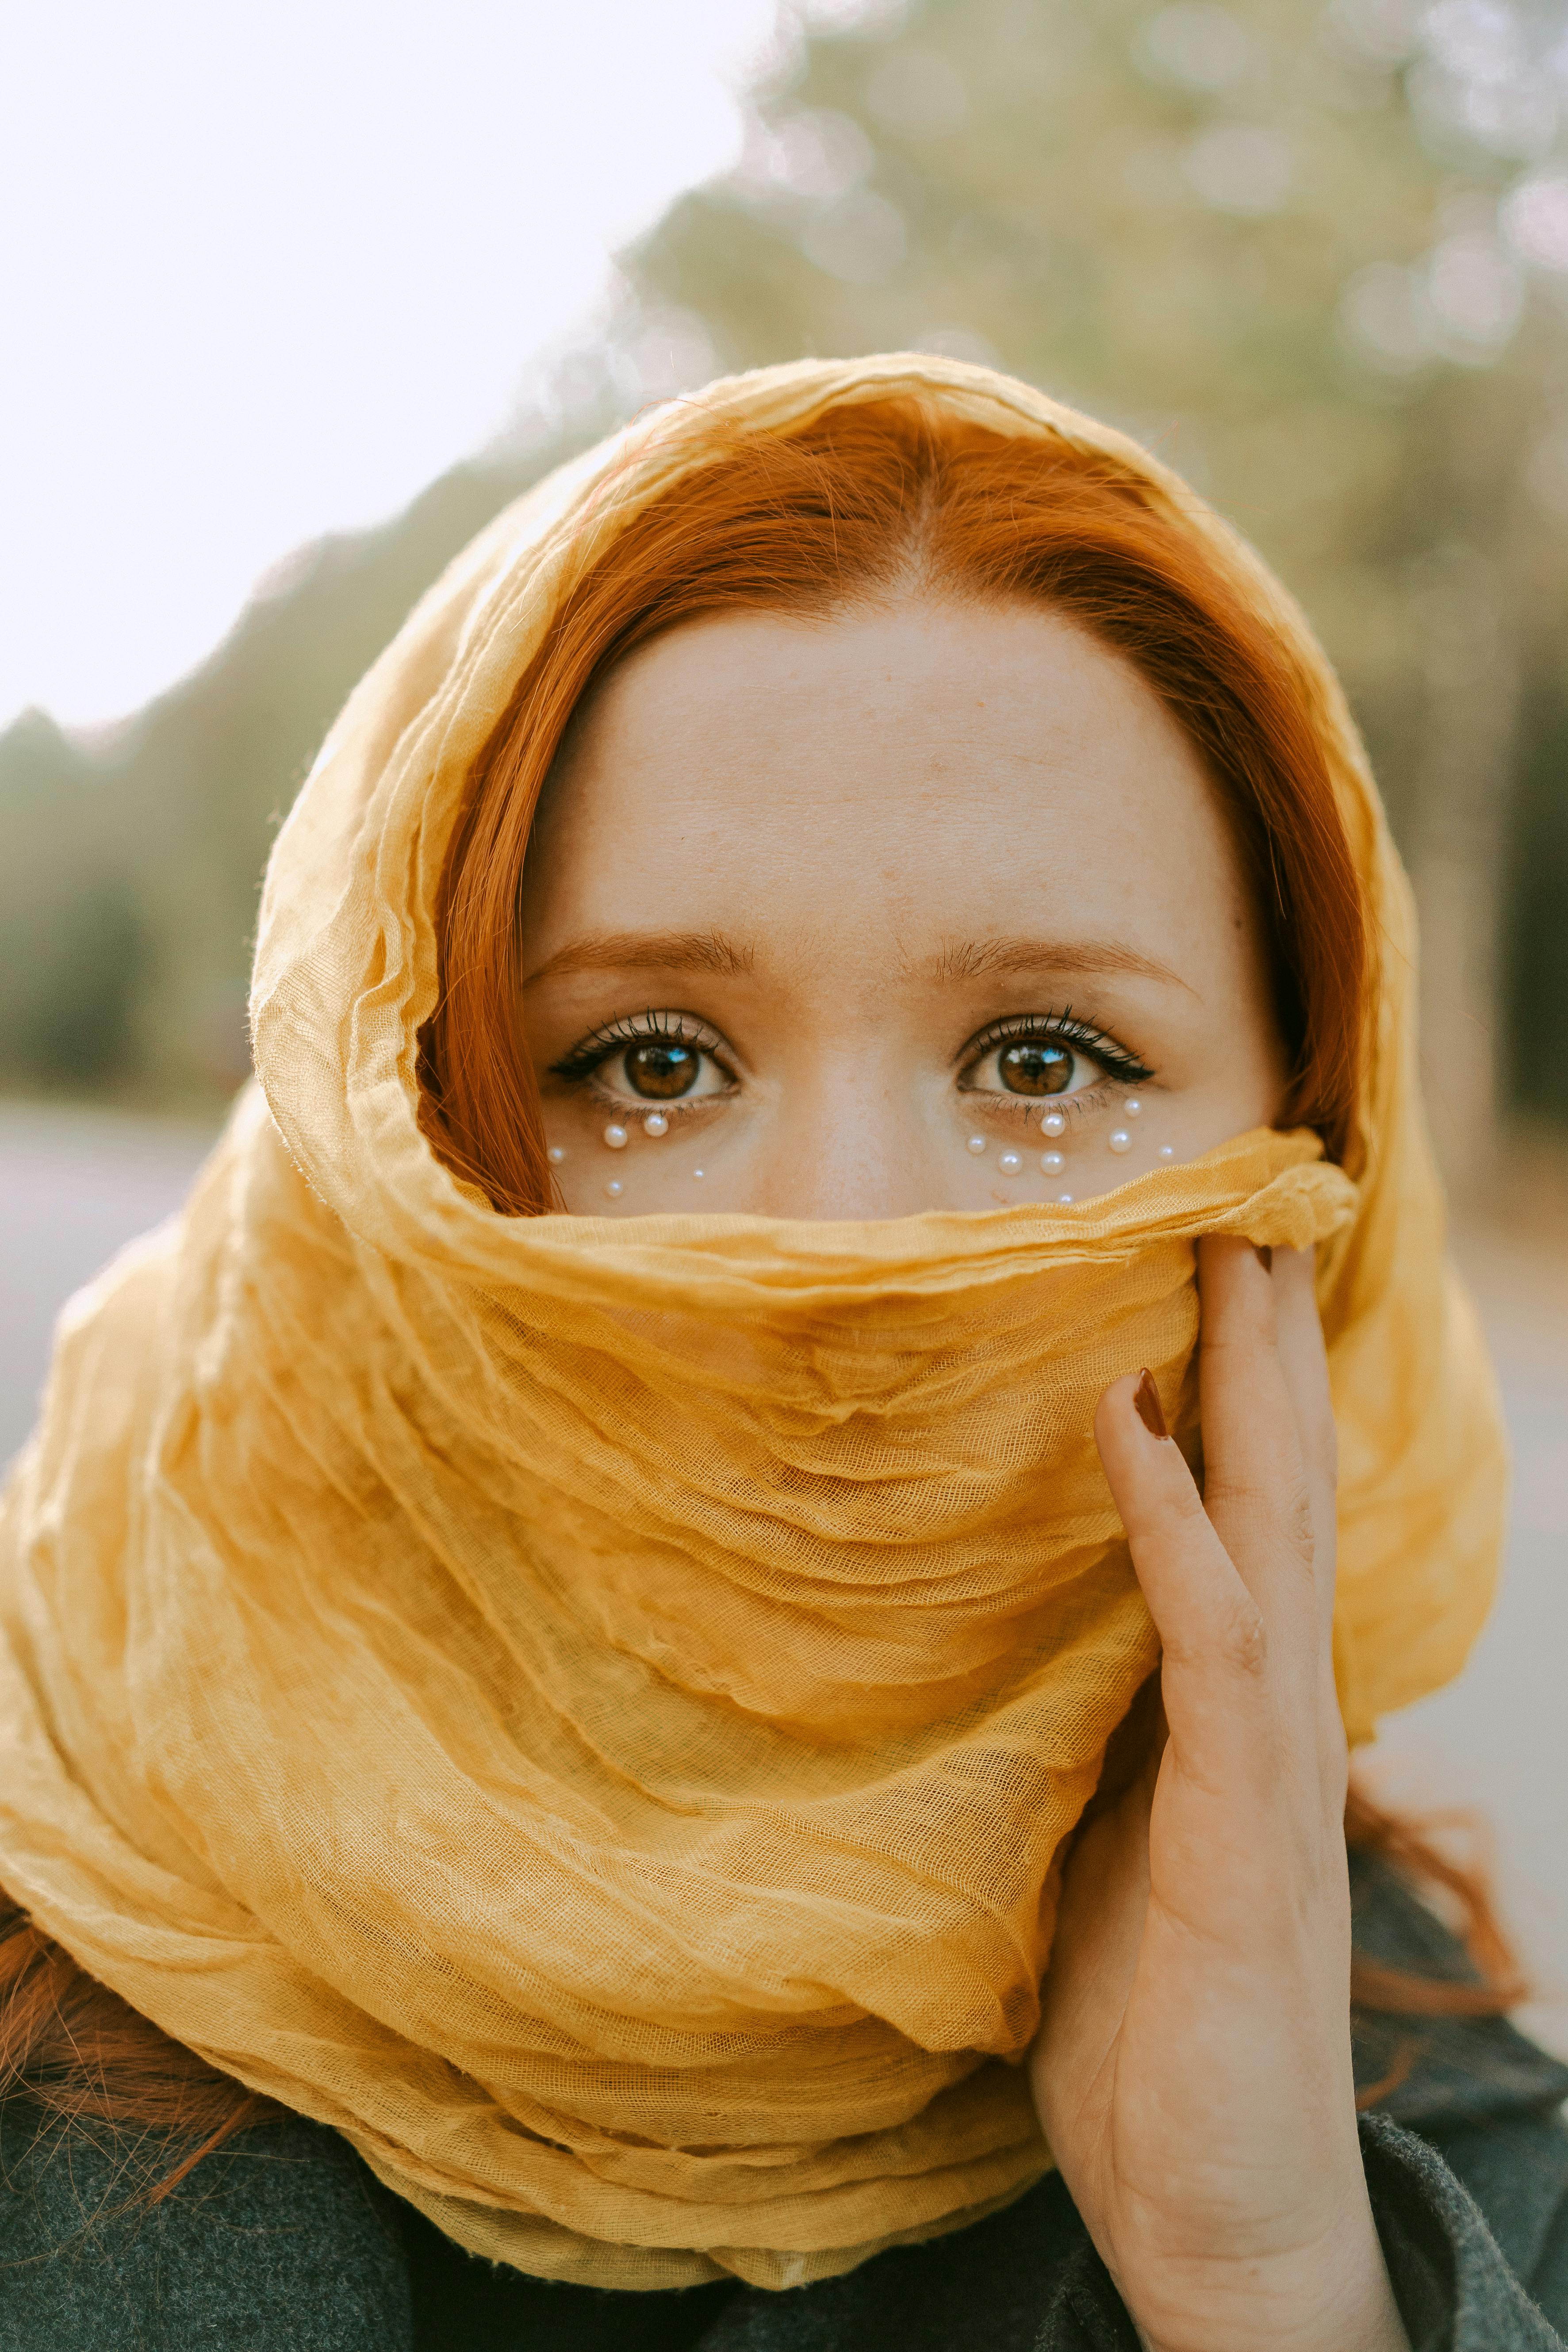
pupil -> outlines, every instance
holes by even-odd
[[[999,1056],[999,1066],[1004,1084],[1010,1091],[1031,1096],[1047,1096],[1065,1091],[1071,1074],[1072,1054],[1058,1045],[1039,1041],[1023,1041],[1005,1048]]]
[[[675,1098],[689,1091],[698,1076],[699,1056],[692,1048],[679,1043],[663,1041],[640,1044],[627,1050],[623,1062],[627,1081],[637,1093],[658,1098]]]

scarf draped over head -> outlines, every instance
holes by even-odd
[[[1156,1650],[1089,1431],[1103,1385],[1147,1363],[1179,1432],[1195,1427],[1194,1241],[1205,1231],[1319,1250],[1320,1287],[1342,1449],[1336,1668],[1351,1735],[1455,1674],[1489,1602],[1499,1541],[1502,1458],[1490,1378],[1468,1313],[1444,1270],[1441,1210],[1415,1095],[1408,895],[1341,693],[1298,610],[1249,550],[1158,462],[1117,435],[986,369],[902,357],[790,366],[728,382],[637,423],[503,513],[432,590],[347,705],[277,843],[266,884],[252,1000],[258,1070],[182,1215],[121,1256],[65,1314],[38,1431],[14,1471],[0,1519],[0,1884],[94,1976],[221,2070],[344,2133],[378,2175],[464,2246],[535,2273],[627,2288],[736,2276],[780,2287],[844,2270],[881,2247],[952,2229],[1015,2196],[1048,2165],[1021,2070],[1051,1941],[1059,1853]],[[1258,1133],[1084,1204],[820,1225],[731,1215],[502,1217],[436,1160],[418,1122],[417,1035],[437,1000],[437,893],[466,783],[563,593],[631,515],[748,432],[799,430],[836,405],[903,395],[1001,434],[1093,451],[1190,533],[1270,619],[1321,734],[1382,952],[1353,1183],[1307,1136]]]

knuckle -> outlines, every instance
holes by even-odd
[[[1286,1519],[1291,1548],[1297,1551],[1307,1568],[1312,1565],[1316,1549],[1313,1518],[1310,1496],[1304,1486],[1300,1486],[1290,1498]]]
[[[1255,1532],[1264,1528],[1276,1514],[1276,1499],[1268,1488],[1256,1480],[1232,1474],[1214,1473],[1205,1477],[1204,1501],[1211,1517],[1231,1529]]]
[[[1291,1480],[1284,1492],[1244,1478],[1224,1477],[1209,1480],[1205,1490],[1205,1506],[1228,1549],[1243,1549],[1249,1552],[1282,1551],[1293,1557],[1310,1575],[1317,1555],[1317,1538],[1310,1490],[1303,1475]]]
[[[1237,1595],[1218,1612],[1212,1634],[1212,1653],[1218,1664],[1233,1674],[1247,1679],[1259,1679],[1267,1668],[1268,1649],[1267,1629],[1261,1612],[1247,1595]]]
[[[1261,1612],[1245,1590],[1222,1598],[1197,1613],[1190,1623],[1166,1632],[1163,1646],[1166,1667],[1187,1673],[1258,1684],[1265,1680],[1270,1660],[1268,1630]]]
[[[1152,1477],[1123,1497],[1122,1520],[1129,1535],[1152,1539],[1184,1535],[1205,1525],[1205,1514],[1202,1496],[1184,1462],[1164,1465],[1166,1475]]]

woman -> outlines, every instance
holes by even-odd
[[[258,1076],[185,1212],[76,1303],[5,1521],[0,1876],[12,1895],[3,2342],[34,2345],[1197,2347],[1555,2345],[1568,2316],[1564,2073],[1494,2015],[1505,1999],[1411,1895],[1393,1828],[1345,1801],[1346,1738],[1456,1672],[1490,1598],[1501,1484],[1495,1405],[1470,1323],[1442,1272],[1440,1213],[1414,1097],[1405,889],[1345,711],[1301,619],[1251,554],[1143,452],[988,371],[900,358],[772,371],[653,416],[503,516],[436,589],[348,706],[276,848],[253,990]],[[1363,1994],[1420,2021],[1352,2030],[1347,1817],[1364,1851],[1355,1864]],[[1355,2057],[1384,2104],[1358,2124]]]

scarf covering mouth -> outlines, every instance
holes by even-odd
[[[1471,1315],[1444,1268],[1442,1213],[1415,1092],[1409,897],[1341,692],[1299,611],[1255,555],[1170,472],[1127,439],[987,369],[900,357],[785,367],[721,383],[635,425],[521,499],[458,558],[348,702],[274,848],[252,993],[258,1071],[182,1215],[123,1255],[66,1310],[37,1429],[0,1505],[0,1884],[94,1976],[221,2070],[346,2135],[378,2176],[467,2249],[547,2277],[651,2289],[728,2275],[784,2288],[963,2224],[1015,2197],[1048,2166],[1022,2072],[1053,1928],[1058,1857],[1157,1648],[1092,1444],[1093,1405],[1115,1375],[1151,1365],[1173,1429],[1195,1431],[1194,1242],[1205,1231],[1319,1250],[1319,1286],[1342,1454],[1336,1671],[1352,1738],[1458,1670],[1493,1592],[1505,1473],[1494,1392]],[[437,1163],[418,1127],[417,1034],[437,999],[435,898],[465,784],[563,593],[632,514],[749,430],[799,430],[838,404],[901,395],[999,433],[1097,452],[1237,580],[1287,647],[1324,745],[1383,954],[1352,1184],[1308,1136],[1260,1132],[1081,1205],[823,1225],[734,1216],[504,1218]]]

